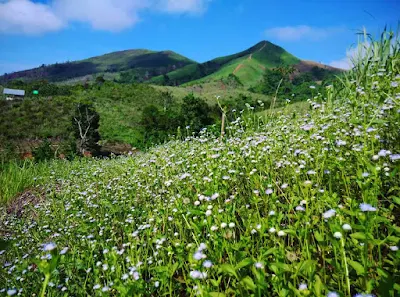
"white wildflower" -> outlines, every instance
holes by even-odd
[[[299,286],[299,290],[301,291],[306,290],[308,289],[307,284],[303,283],[302,282]]]
[[[352,230],[352,227],[348,224],[343,224],[342,228],[344,228],[342,229],[347,231]]]
[[[61,256],[62,255],[66,254],[69,248],[68,247],[64,247],[60,252]]]
[[[51,243],[44,244],[43,247],[43,251],[51,251],[55,249],[57,247],[55,243],[49,242]]]
[[[203,262],[203,267],[207,268],[211,268],[213,265],[213,263],[209,260],[207,260]]]
[[[334,216],[335,216],[336,212],[334,209],[331,209],[323,213],[323,218],[326,219],[330,218]]]
[[[342,238],[342,233],[340,232],[335,232],[333,236],[338,239]]]
[[[360,206],[361,211],[366,212],[375,212],[377,209],[369,204],[365,203],[361,203]]]
[[[283,231],[281,230],[279,231],[278,231],[277,235],[281,237],[285,236],[287,234]]]
[[[8,296],[12,296],[16,294],[17,294],[17,290],[15,289],[9,289],[8,291],[7,289],[7,294]]]

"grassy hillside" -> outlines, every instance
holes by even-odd
[[[194,65],[190,65],[168,73],[169,81],[173,84],[179,84],[191,82],[196,83],[200,83],[206,81],[210,81],[224,77],[227,77],[231,72],[232,74],[237,66],[254,56],[255,61],[252,69],[257,69],[256,73],[262,73],[262,69],[266,67],[272,67],[280,65],[291,65],[299,62],[299,60],[285,51],[284,49],[267,41],[263,41],[246,50],[229,56],[219,57],[205,63]],[[253,74],[252,71],[245,71],[242,77],[245,85],[249,85],[256,80],[251,78],[255,76],[260,79],[261,75]],[[151,78],[151,82],[156,83],[161,83],[165,82],[165,77],[161,76]]]
[[[131,76],[135,76],[137,81],[142,80],[146,80],[154,76],[166,73],[185,66],[194,62],[178,54],[171,51],[162,51],[158,52],[146,50],[125,50],[83,60],[73,62],[59,63],[47,66],[43,65],[41,67],[29,70],[21,71],[5,75],[0,77],[0,82],[7,82],[14,79],[31,80],[45,79],[53,82],[64,81],[78,78],[93,75],[97,75],[107,73],[124,73]]]
[[[357,64],[354,70],[312,99],[310,112],[294,115],[283,110],[262,121],[253,114],[244,112],[227,125],[227,136],[222,139],[204,130],[198,137],[182,137],[138,155],[105,160],[83,159],[74,162],[58,161],[43,165],[25,164],[23,168],[13,165],[0,172],[1,194],[4,188],[14,190],[26,186],[36,186],[9,200],[0,210],[0,228],[3,238],[0,248],[0,292],[9,295],[36,296],[195,296],[212,297],[237,296],[272,297],[307,296],[328,297],[375,296],[396,297],[400,295],[400,135],[400,104],[398,97],[400,90],[400,44],[384,34],[380,44],[369,41],[364,60]]]
[[[253,87],[261,81],[266,69],[269,69],[280,66],[293,66],[294,70],[293,77],[306,73],[311,73],[321,71],[337,74],[342,70],[314,62],[302,61],[284,50],[284,49],[267,41],[263,41],[246,50],[236,54],[217,58],[202,64],[192,64],[171,72],[167,73],[167,80],[165,75],[152,78],[150,81],[157,84],[188,85],[194,85],[217,81],[228,77],[229,75],[234,74],[242,83],[245,88]],[[315,76],[317,82],[320,79]]]

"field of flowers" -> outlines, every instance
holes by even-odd
[[[50,177],[37,176],[36,184],[46,184],[46,196],[38,204],[25,206],[23,211],[7,213],[7,205],[0,209],[0,229],[4,240],[0,249],[0,294],[24,296],[326,296],[376,296],[391,297],[400,296],[400,71],[398,43],[385,33],[381,41],[369,44],[355,68],[336,84],[310,100],[310,110],[303,114],[282,110],[263,121],[238,110],[237,120],[229,124],[226,138],[220,139],[203,130],[200,136],[170,142],[143,154],[106,160],[85,159],[61,166],[59,162],[50,166]]]

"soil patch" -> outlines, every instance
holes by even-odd
[[[23,192],[19,194],[14,198],[13,198],[7,207],[7,214],[12,214],[18,217],[22,217],[27,211],[31,209],[36,205],[45,200],[45,191],[40,188],[28,188]]]

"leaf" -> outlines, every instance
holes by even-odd
[[[247,266],[251,265],[253,262],[253,260],[251,258],[247,258],[243,260],[236,265],[235,268],[236,271]]]
[[[257,287],[254,283],[252,279],[248,276],[247,276],[241,280],[240,283],[245,286],[248,290],[250,290],[254,291]]]
[[[318,232],[314,232],[314,236],[317,241],[320,242],[324,241],[324,239],[323,235],[322,235]]]
[[[289,295],[289,290],[285,288],[281,288],[283,289],[280,289],[279,294],[280,297],[285,297]]]
[[[322,289],[323,285],[321,280],[319,276],[317,274],[315,277],[315,282],[314,286],[315,290],[315,293],[317,297],[322,296]]]
[[[400,285],[398,284],[394,284],[394,286],[393,286],[396,291],[400,293]]]
[[[366,239],[366,235],[364,233],[360,232],[358,232],[350,234],[351,237],[355,239],[364,240]]]
[[[380,293],[379,296],[392,296],[394,295],[390,292],[394,290],[393,289],[394,283],[391,275],[385,271],[379,268],[377,270],[379,275],[383,278],[381,280],[379,283],[378,292]]]
[[[222,279],[222,276],[217,279],[219,280],[212,279],[210,280],[213,286],[218,287],[219,287],[220,284]]]
[[[400,238],[395,236],[388,236],[386,239],[391,242],[396,243],[400,240]]]
[[[285,230],[281,230],[288,234],[295,235],[296,235],[296,231],[289,229],[283,229]]]
[[[218,292],[210,292],[209,295],[211,297],[225,297],[226,295],[224,293]]]
[[[274,274],[278,275],[279,273],[279,268],[276,264],[272,264],[268,267],[274,272]]]
[[[357,275],[363,275],[365,273],[365,269],[364,269],[363,265],[356,261],[350,260],[348,260],[348,264],[357,272]]]
[[[303,262],[302,262],[299,269],[302,272],[309,272],[310,267],[314,272],[315,268],[315,267],[317,263],[315,260],[307,260]]]
[[[400,198],[398,197],[393,197],[393,201],[397,204],[400,205]]]
[[[221,264],[219,271],[222,272],[229,274],[236,277],[238,280],[238,276],[236,272],[234,267],[232,265],[228,264],[223,264],[222,266]]]
[[[268,249],[264,254],[263,252],[263,257],[266,257],[267,256],[275,253],[277,249],[275,247]]]
[[[393,228],[396,233],[400,233],[400,227],[395,225],[393,225]]]
[[[172,278],[179,266],[179,264],[180,263],[176,262],[170,267],[169,273],[170,271],[170,278]]]

